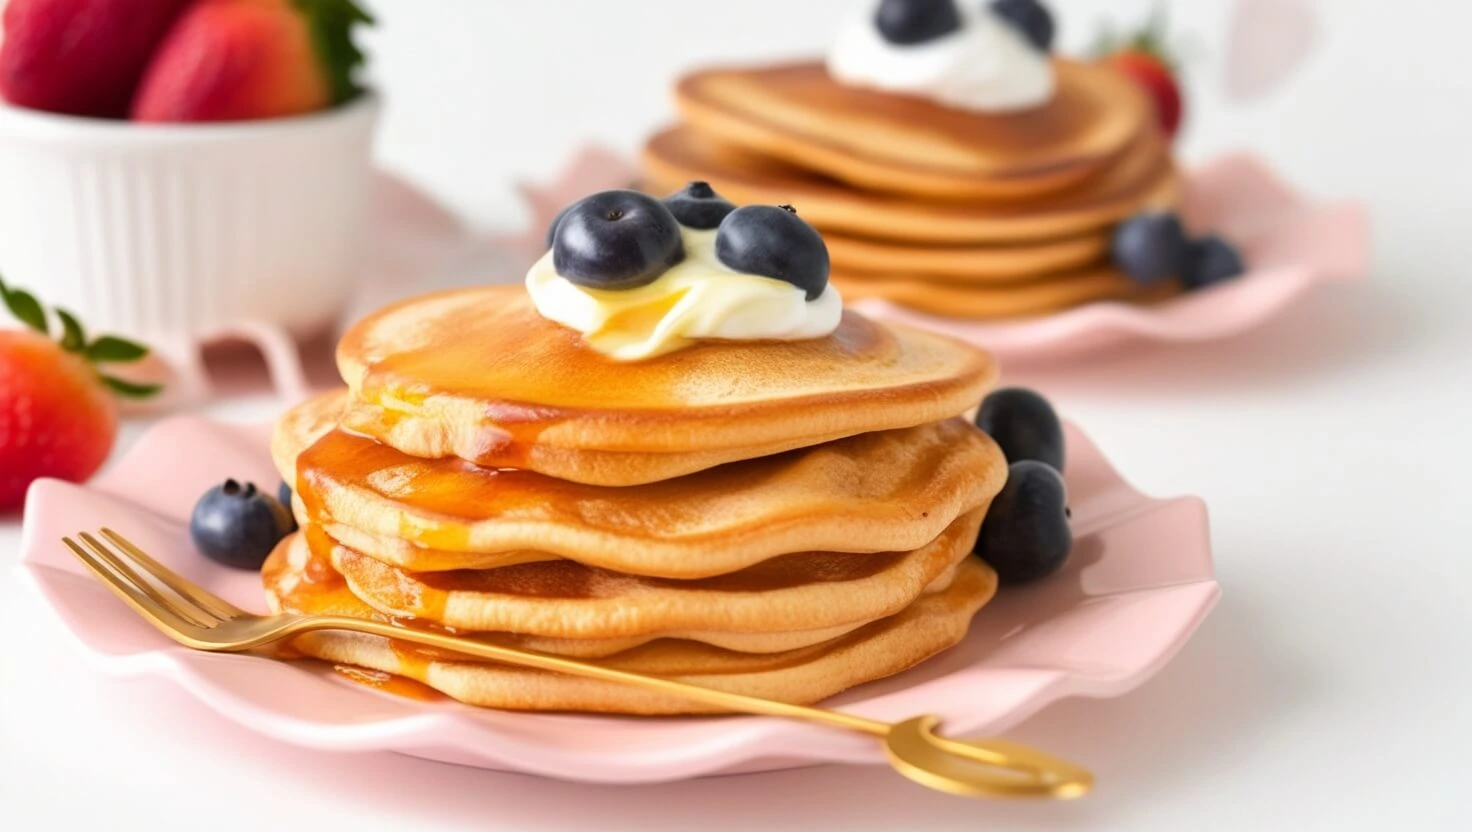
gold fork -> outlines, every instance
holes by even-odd
[[[510,664],[630,685],[652,692],[681,697],[731,711],[796,719],[868,734],[882,739],[889,764],[901,774],[929,788],[964,796],[1077,798],[1091,790],[1094,776],[1083,768],[1022,745],[1002,740],[956,740],[935,734],[940,718],[926,715],[891,724],[833,710],[791,704],[717,690],[669,679],[645,676],[536,652],[524,651],[373,621],[339,616],[263,615],[250,613],[210,593],[155,560],[116,532],[105,528],[100,531],[111,547],[85,531],[77,535],[82,545],[67,537],[62,542],[115,594],[167,636],[189,648],[219,652],[241,652],[316,630],[351,631],[417,643],[425,646]],[[157,584],[140,575],[135,566],[150,574]]]

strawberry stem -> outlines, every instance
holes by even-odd
[[[1137,51],[1150,55],[1158,60],[1174,73],[1178,68],[1178,62],[1169,41],[1168,24],[1168,10],[1164,4],[1157,2],[1152,9],[1144,25],[1137,30],[1121,35],[1114,30],[1111,24],[1105,23],[1089,52],[1096,59],[1102,59],[1122,51]]]
[[[142,384],[129,382],[102,373],[99,377],[104,385],[117,395],[123,398],[135,400],[146,399],[162,391],[162,384]]]
[[[148,355],[148,347],[113,335],[103,335],[89,343],[79,319],[65,309],[58,308],[53,311],[61,323],[63,331],[58,345],[66,352],[80,356],[96,370],[100,364],[137,362]],[[33,295],[23,289],[11,288],[0,277],[0,298],[15,317],[34,331],[49,337],[50,331],[46,310]],[[124,398],[142,399],[162,391],[162,385],[132,383],[99,372],[98,376],[102,383]]]
[[[353,39],[355,24],[372,25],[377,21],[353,0],[293,0],[293,4],[307,20],[315,48],[331,87],[333,104],[338,105],[354,98],[363,91],[355,77],[357,71],[367,58]]]
[[[63,338],[60,344],[64,350],[73,353],[82,353],[86,347],[86,336],[83,328],[74,315],[64,309],[58,308],[54,310],[63,325]]]
[[[13,316],[28,327],[44,335],[50,335],[48,320],[44,309],[34,296],[22,289],[10,289],[0,277],[0,297]]]
[[[148,350],[141,345],[113,336],[102,336],[87,346],[85,352],[87,359],[94,363],[115,363],[136,362],[146,356]]]

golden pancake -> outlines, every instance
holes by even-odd
[[[1097,269],[1047,277],[1033,282],[998,286],[970,285],[893,277],[833,274],[830,279],[848,299],[881,298],[918,311],[945,317],[981,320],[1014,318],[1046,314],[1092,302],[1119,300],[1148,303],[1166,299],[1179,293],[1179,286],[1174,280],[1146,288],[1109,266]]]
[[[353,394],[342,417],[343,425],[418,458],[459,457],[485,466],[520,468],[571,481],[604,485],[636,485],[698,471],[725,462],[781,452],[865,432],[910,427],[949,418],[975,405],[995,380],[997,368],[990,355],[954,339],[922,330],[878,324],[848,312],[832,336],[791,342],[707,342],[644,361],[618,363],[584,346],[578,333],[539,316],[521,286],[492,286],[442,292],[402,302],[367,317],[348,331],[338,347],[338,365]]]
[[[275,602],[276,609],[290,612],[353,615],[409,627],[445,631],[443,627],[408,619],[401,619],[376,611],[357,596],[327,558],[314,555],[304,538],[314,530],[308,526],[303,533],[295,535],[269,557],[262,572],[269,599]],[[865,625],[868,621],[856,621],[825,628],[776,632],[707,632],[683,638],[742,653],[771,653],[787,651],[830,641]],[[473,637],[486,643],[577,658],[601,658],[629,650],[659,639],[656,634],[605,638],[557,638],[515,633],[478,633]],[[926,588],[927,593],[945,591],[953,581],[956,567],[952,568]]]
[[[325,551],[356,596],[387,615],[426,621],[458,630],[507,632],[559,638],[608,638],[628,636],[658,636],[699,640],[704,632],[779,632],[823,629],[884,618],[907,606],[972,550],[985,510],[976,509],[960,517],[932,541],[914,551],[864,554],[813,552],[784,555],[729,574],[699,580],[680,581],[633,576],[560,560],[492,569],[417,573],[398,569],[336,543],[319,530],[309,527],[305,539],[316,554]]]
[[[826,175],[859,188],[935,199],[1022,198],[1055,192],[1077,184],[1110,164],[1147,126],[1152,115],[1149,102],[1134,82],[1106,66],[1056,59],[1057,92],[1048,103],[1029,110],[993,114],[954,109],[921,98],[842,85],[817,62],[744,69],[709,69],[686,76],[676,86],[676,104],[687,123],[727,142]]]
[[[914,246],[824,233],[833,269],[843,274],[906,274],[941,282],[1000,284],[1026,281],[1045,275],[1073,270],[1098,263],[1106,257],[1110,246],[1110,234],[1099,232],[1058,240],[1016,245],[944,246]]]
[[[987,505],[1006,479],[1006,462],[993,440],[962,418],[897,430],[867,433],[792,452],[727,464],[672,480],[618,488],[573,483],[524,470],[482,468],[455,458],[429,460],[411,457],[365,437],[331,427],[331,415],[341,409],[342,393],[332,393],[299,405],[278,423],[272,451],[284,480],[293,483],[312,523],[340,524],[428,549],[462,553],[542,551],[604,569],[654,577],[696,579],[734,572],[776,556],[799,552],[897,552],[922,548],[961,515]],[[473,557],[459,568],[476,568]]]
[[[1091,180],[1047,198],[998,202],[940,202],[857,190],[817,174],[723,144],[685,125],[657,133],[643,148],[644,188],[659,195],[677,190],[691,180],[707,181],[726,198],[739,203],[792,204],[803,218],[827,235],[838,233],[911,245],[1016,245],[1024,242],[1051,241],[1101,230],[1147,207],[1169,208],[1179,202],[1182,183],[1156,128],[1145,130],[1126,153]]]
[[[972,617],[996,591],[996,575],[977,558],[965,558],[957,568],[955,580],[943,591],[925,596],[898,614],[866,625],[838,638],[807,647],[771,654],[740,653],[696,642],[663,639],[599,660],[599,664],[637,673],[671,678],[733,692],[797,703],[813,703],[852,686],[898,673],[958,643],[965,635]],[[423,683],[467,704],[513,710],[576,711],[639,714],[707,713],[709,707],[678,698],[646,693],[631,687],[486,662],[414,646],[406,642],[339,631],[326,631],[297,636],[290,647],[307,656],[399,675]],[[318,592],[323,585],[296,571],[280,551],[295,540],[289,537],[273,555],[265,572],[268,599],[274,609],[380,618],[373,609],[345,592]]]
[[[387,564],[416,571],[445,571],[461,569],[494,569],[525,564],[565,559],[551,553],[529,550],[489,553],[470,553],[439,550],[419,546],[397,537],[368,532],[326,519],[314,522],[303,506],[297,513],[299,525],[318,524],[333,539],[356,551],[365,553]]]

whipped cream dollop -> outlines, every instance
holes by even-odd
[[[588,346],[618,361],[640,360],[675,351],[701,340],[802,340],[824,337],[837,329],[842,313],[842,298],[830,283],[819,296],[809,302],[804,290],[786,281],[734,271],[719,261],[715,254],[716,230],[680,229],[686,257],[651,283],[636,288],[612,290],[581,287],[557,274],[550,251],[529,269],[525,285],[536,308],[545,317],[582,333]]]
[[[1007,112],[1033,108],[1049,102],[1055,91],[1054,67],[1050,55],[1032,44],[1023,33],[992,11],[990,4],[975,0],[964,0],[957,4],[962,23],[958,30],[918,44],[901,45],[888,42],[877,29],[872,8],[844,25],[826,57],[828,71],[839,83],[925,97],[953,108],[987,112]]]

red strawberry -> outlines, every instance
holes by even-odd
[[[208,122],[275,118],[317,111],[348,100],[360,92],[353,75],[364,58],[352,40],[353,25],[373,22],[352,0],[199,0],[180,20],[165,39],[148,68],[133,105],[132,118],[148,122]]]
[[[20,505],[30,484],[40,477],[53,477],[75,482],[85,481],[104,463],[112,448],[118,428],[117,406],[113,393],[139,399],[156,393],[159,387],[131,384],[99,373],[98,364],[137,361],[147,354],[141,345],[106,335],[89,342],[76,318],[61,310],[56,310],[64,332],[59,342],[50,339],[46,313],[30,293],[0,284],[0,299],[30,330],[0,330],[0,511]]]
[[[0,50],[0,95],[16,106],[79,116],[126,118],[136,88],[154,50],[176,18],[192,0],[10,0],[4,11],[5,38]]]
[[[1177,78],[1177,65],[1169,50],[1165,34],[1165,18],[1163,12],[1157,11],[1143,29],[1120,40],[1107,31],[1095,48],[1095,57],[1135,80],[1153,101],[1160,125],[1168,138],[1175,138],[1183,118],[1184,100]]]

